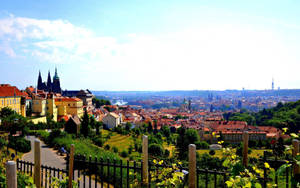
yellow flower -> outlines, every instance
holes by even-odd
[[[294,138],[298,138],[299,136],[297,134],[293,133],[289,134]]]
[[[265,168],[269,169],[270,167],[270,166],[266,161],[264,164]]]
[[[155,158],[153,161],[154,164],[157,164],[157,162]]]
[[[284,132],[285,134],[287,132],[288,128],[282,128],[282,129]]]
[[[219,141],[218,144],[222,145],[220,144],[224,143],[224,141]]]
[[[162,160],[158,163],[159,165],[163,164],[164,161]]]

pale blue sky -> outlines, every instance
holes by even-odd
[[[30,85],[36,85],[38,72],[40,69],[45,80],[49,69],[53,76],[55,66],[57,66],[63,89],[75,89],[88,88],[94,90],[138,90],[237,89],[263,89],[270,88],[272,77],[275,77],[275,86],[283,88],[300,88],[300,78],[299,74],[300,66],[300,1],[201,1],[197,0],[193,1],[186,0],[178,1],[157,0],[145,1],[140,0],[132,1],[112,1],[88,0],[82,1],[60,0],[42,1],[30,0],[22,1],[8,0],[1,1],[0,12],[0,83],[8,83],[23,88]]]

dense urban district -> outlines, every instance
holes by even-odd
[[[232,177],[225,182],[228,187],[235,185],[247,185],[250,181],[256,187],[267,182],[271,186],[283,187],[287,182],[297,186],[298,177],[296,172],[289,178],[278,175],[289,168],[293,167],[299,163],[299,153],[292,156],[292,141],[300,136],[300,90],[275,90],[273,82],[271,89],[262,91],[256,90],[196,91],[135,92],[125,92],[91,91],[87,89],[73,90],[61,89],[59,76],[56,69],[53,77],[48,73],[47,82],[43,82],[41,73],[39,73],[36,87],[30,86],[22,90],[10,83],[0,84],[0,144],[1,156],[3,160],[14,157],[21,159],[23,154],[32,151],[30,142],[26,136],[31,135],[38,137],[48,145],[62,153],[70,153],[70,145],[75,143],[75,156],[83,155],[117,160],[140,161],[142,157],[142,135],[148,135],[149,143],[148,147],[150,159],[155,163],[170,165],[175,164],[184,166],[188,164],[188,149],[190,144],[195,144],[197,151],[197,165],[199,169],[230,171],[224,177]],[[174,177],[175,171],[152,174],[155,183],[172,179],[174,185],[183,183],[182,176]],[[250,170],[244,171],[248,167],[241,164],[244,147],[243,143],[245,132],[249,137],[249,162]],[[273,166],[265,161],[261,163],[266,154],[271,157],[285,160],[285,164]],[[118,175],[112,179],[107,171],[100,178],[110,185],[123,178]],[[206,179],[209,185],[213,185],[214,175],[209,175]],[[5,185],[5,175],[0,175],[0,187]],[[243,177],[244,181],[238,180],[237,176]],[[225,179],[217,185],[224,185]],[[205,185],[203,180],[197,186]],[[3,165],[0,172],[4,171]],[[130,180],[135,185],[135,180]]]

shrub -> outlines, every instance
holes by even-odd
[[[209,149],[209,144],[205,141],[200,141],[195,143],[198,150],[199,149]]]
[[[114,146],[113,145],[112,149],[114,153],[118,153],[118,148]]]
[[[111,149],[110,148],[110,145],[107,144],[107,146],[106,144],[104,148],[107,150]]]
[[[93,139],[93,143],[98,146],[101,147],[103,146],[104,142],[102,138],[100,137],[94,137]]]
[[[162,146],[158,144],[150,144],[149,147],[149,154],[151,155],[158,156],[162,156],[164,152]]]
[[[21,152],[25,153],[30,151],[31,149],[31,142],[22,137],[9,137],[9,143],[8,145],[9,147],[14,149],[20,152]]]
[[[128,152],[125,150],[124,149],[121,153],[121,156],[125,158],[128,157]]]
[[[0,138],[0,149],[1,149],[7,145],[7,141],[3,138]]]

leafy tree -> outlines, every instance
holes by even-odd
[[[168,138],[171,134],[170,128],[167,126],[162,126],[161,131],[164,136]]]
[[[125,126],[125,128],[127,131],[131,131],[130,130],[132,126],[133,125],[129,122],[127,122]]]
[[[1,109],[0,114],[0,118],[7,118],[7,117],[16,113],[15,111],[8,107],[5,107]]]
[[[179,136],[177,138],[177,148],[179,152],[179,158],[184,159],[182,158],[186,158],[188,150],[188,145],[191,144],[195,144],[200,141],[198,133],[195,129],[189,129],[179,128],[178,131]]]
[[[96,108],[99,108],[104,105],[111,105],[111,102],[108,100],[103,99],[99,99],[95,97],[92,99],[93,106],[94,104]]]

